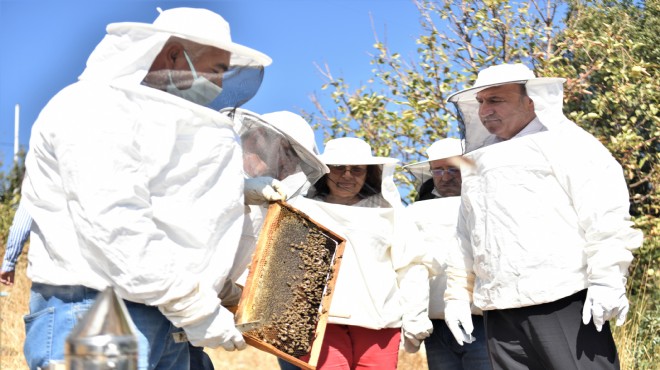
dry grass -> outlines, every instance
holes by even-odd
[[[22,348],[25,336],[23,320],[23,316],[27,313],[28,309],[29,295],[31,283],[27,278],[25,272],[27,261],[27,253],[23,253],[19,258],[17,265],[15,280],[15,284],[11,287],[0,284],[0,291],[8,295],[0,297],[0,370],[28,369],[23,355]],[[5,247],[3,243],[0,256],[4,256]]]
[[[0,286],[0,291],[7,293],[7,296],[0,297],[0,370],[16,370],[27,369],[22,350],[24,339],[24,331],[23,316],[28,310],[30,282],[27,278],[25,272],[27,261],[25,252],[19,258],[16,274],[16,281],[13,287]],[[265,369],[279,369],[276,357],[251,347],[245,350],[236,352],[228,352],[221,349],[216,350],[212,349],[207,350],[217,370],[226,369],[242,370]],[[423,350],[413,355],[402,351],[399,358],[399,370],[428,370]],[[4,255],[4,244],[0,250],[0,256]]]

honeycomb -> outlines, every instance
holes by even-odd
[[[315,222],[301,212],[287,204],[278,202],[270,205],[258,242],[255,254],[236,315],[237,324],[259,320],[260,324],[256,329],[242,333],[248,343],[300,366],[299,357],[308,355],[309,360],[304,367],[314,368],[325,328],[327,313],[344,246],[344,240]]]

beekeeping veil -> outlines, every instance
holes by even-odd
[[[432,174],[430,168],[430,162],[443,159],[459,156],[463,155],[463,141],[456,138],[445,138],[437,141],[430,145],[426,150],[427,158],[429,159],[422,161],[406,165],[402,167],[410,172],[415,178],[415,188],[419,191],[421,186],[428,181],[432,179]],[[454,166],[459,167],[458,161]]]
[[[305,194],[311,185],[330,170],[317,157],[318,150],[315,143],[313,130],[303,118],[291,112],[276,112],[260,115],[242,108],[226,108],[219,112],[232,120],[234,129],[241,139],[243,153],[244,175],[248,178],[266,176],[278,179],[282,184],[287,195],[287,202],[291,202]],[[254,251],[267,210],[266,205],[246,205],[246,216],[240,242],[241,250]],[[247,271],[242,269],[229,277],[242,285],[247,277]],[[247,266],[250,258],[237,258],[234,262],[234,266]],[[246,253],[242,257],[250,256]]]
[[[217,110],[227,107],[239,107],[255,95],[261,84],[265,67],[271,63],[271,59],[265,54],[231,41],[229,24],[219,15],[206,9],[188,8],[175,8],[161,12],[153,23],[122,22],[109,24],[106,29],[107,34],[88,59],[87,67],[79,80],[95,80],[109,83],[116,86],[129,89],[141,84],[156,57],[170,37],[176,37],[199,44],[225,50],[231,52],[230,65],[227,71],[223,73],[222,92],[207,107]]]
[[[534,103],[535,112],[541,123],[549,130],[555,125],[569,120],[563,115],[562,109],[563,103],[563,84],[565,78],[536,77],[531,69],[522,64],[502,64],[489,67],[479,72],[476,82],[473,86],[450,95],[448,101],[454,103],[457,108],[460,122],[464,128],[465,146],[465,154],[492,143],[494,135],[490,134],[480,121],[479,114],[479,104],[476,99],[476,94],[486,88],[508,84],[524,84],[527,94]]]
[[[234,123],[234,128],[241,138],[243,151],[244,169],[246,177],[254,177],[267,176],[280,180],[285,187],[289,199],[303,193],[315,182],[328,172],[328,167],[315,155],[319,152],[315,144],[313,131],[309,125],[302,117],[290,112],[276,112],[260,115],[245,109],[225,109],[220,112],[230,116]]]

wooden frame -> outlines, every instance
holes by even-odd
[[[246,343],[263,351],[270,353],[304,369],[316,369],[326,326],[328,313],[345,246],[345,239],[316,222],[299,210],[283,202],[275,202],[270,205],[259,237],[246,282],[236,313],[236,324],[261,321],[263,330],[270,330],[268,326],[277,327],[277,339],[286,334],[286,330],[274,324],[274,317],[280,317],[283,311],[291,312],[295,309],[292,297],[303,298],[312,303],[313,309],[318,308],[316,323],[311,322],[307,327],[308,332],[301,334],[304,338],[312,338],[311,347],[307,353],[301,353],[296,350],[296,356],[290,354],[291,348],[285,351],[285,340],[281,340],[279,347],[261,338],[265,332],[247,331],[243,333]],[[319,307],[313,304],[318,301],[319,287],[301,294],[303,279],[299,279],[299,274],[314,271],[327,271],[327,275],[320,275],[324,282]],[[310,260],[310,255],[319,251],[323,252],[323,266],[319,265],[321,260],[317,255],[313,266],[301,262]],[[300,330],[295,329],[294,336],[300,336]],[[300,359],[301,355],[305,355],[306,361]],[[314,243],[313,249],[308,247]],[[327,255],[322,250],[327,250]]]

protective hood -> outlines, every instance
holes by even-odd
[[[263,119],[281,131],[282,131],[291,137],[296,139],[296,141],[304,146],[307,151],[318,155],[320,152],[316,144],[314,133],[307,121],[299,115],[288,111],[278,111],[260,115]]]
[[[217,110],[227,107],[239,107],[255,95],[261,84],[265,67],[271,63],[271,59],[264,54],[231,41],[229,25],[221,16],[206,9],[184,8],[176,8],[161,12],[153,24],[129,22],[115,23],[109,24],[106,29],[107,34],[88,58],[87,67],[78,79],[106,83],[125,89],[144,89],[141,83],[156,57],[169,38],[174,36],[194,42],[230,51],[231,57],[229,69],[223,74],[223,88],[221,94],[207,106]],[[178,100],[181,98],[171,97]]]
[[[437,141],[427,148],[426,152],[428,158],[427,160],[414,163],[403,166],[403,168],[409,171],[415,178],[415,186],[419,191],[419,187],[426,181],[432,178],[432,175],[430,169],[430,162],[434,161],[463,155],[463,148],[464,144],[461,139],[453,138],[445,138]]]
[[[298,125],[293,121],[283,122],[277,118],[281,118],[282,114],[259,115],[248,110],[240,109],[227,109],[220,111],[233,119],[235,131],[240,135],[242,144],[245,176],[250,177],[269,176],[281,181],[287,189],[287,194],[289,198],[300,194],[329,171],[327,166],[314,154],[313,132],[309,124]],[[297,130],[285,129],[287,123],[295,126]],[[309,143],[310,134],[312,139]]]
[[[541,123],[549,130],[553,129],[553,125],[570,122],[563,114],[562,110],[563,102],[563,78],[536,78],[532,70],[521,64],[503,64],[486,68],[480,72],[474,86],[460,91],[449,96],[448,101],[454,103],[457,108],[460,122],[464,127],[465,149],[465,154],[494,142],[494,135],[490,134],[482,124],[478,114],[479,104],[476,100],[476,94],[486,88],[507,84],[524,84],[528,95],[534,102],[535,112]]]

